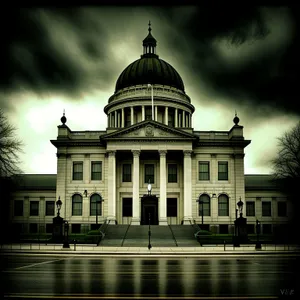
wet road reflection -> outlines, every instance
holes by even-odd
[[[291,289],[296,296],[299,279],[299,273],[297,269],[298,257],[269,257],[265,256],[255,257],[169,258],[122,258],[110,257],[106,258],[77,256],[71,257],[57,257],[7,256],[2,266],[1,278],[4,295],[28,295],[35,297],[63,295],[72,297],[76,295],[83,299],[96,295],[100,298],[111,297],[121,298],[125,296],[135,298],[144,296],[177,297],[201,297],[205,296],[216,297],[224,296],[233,297],[246,296],[250,297],[273,296],[280,296],[282,289]]]

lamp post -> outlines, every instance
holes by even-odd
[[[63,248],[70,248],[69,242],[68,240],[68,236],[69,226],[68,221],[64,221],[64,241]]]
[[[240,215],[240,218],[242,218],[242,216],[243,204],[244,204],[241,200],[241,196],[240,199],[238,203],[237,204]]]
[[[259,241],[260,225],[260,223],[257,219],[256,221],[256,229],[257,239],[255,249],[261,249],[261,243]]]
[[[152,248],[150,239],[151,235],[150,222],[150,212],[149,214],[149,223],[148,238],[148,249],[150,250]]]

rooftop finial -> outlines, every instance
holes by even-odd
[[[235,109],[235,116],[233,120],[233,123],[234,121],[235,125],[239,125],[238,124],[240,120],[237,116],[237,113]]]
[[[61,121],[64,126],[67,120],[67,118],[65,116],[65,108],[63,111],[63,116],[61,117]]]
[[[149,28],[148,29],[149,33],[150,33],[152,29],[151,28],[151,24],[150,19],[148,24]]]

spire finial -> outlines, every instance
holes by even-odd
[[[149,28],[148,29],[149,33],[150,33],[152,29],[151,28],[151,24],[150,19],[148,24]]]
[[[64,126],[67,120],[67,118],[65,116],[65,108],[63,111],[63,116],[61,117],[61,121]]]
[[[237,112],[235,109],[235,116],[233,120],[233,122],[236,124],[234,125],[238,125],[238,124],[240,120],[237,116]]]

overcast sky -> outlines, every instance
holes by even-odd
[[[0,69],[1,75],[0,105],[10,122],[16,126],[19,138],[24,142],[24,152],[21,156],[22,163],[21,167],[25,173],[56,173],[56,148],[50,143],[50,139],[55,139],[62,114],[65,108],[68,126],[72,130],[105,130],[107,123],[103,109],[115,89],[115,84],[122,70],[142,54],[142,41],[148,34],[148,21],[152,22],[152,33],[157,41],[157,54],[176,69],[184,81],[185,89],[196,109],[193,118],[194,130],[229,130],[233,125],[232,119],[236,110],[244,129],[244,137],[253,141],[245,150],[245,174],[271,173],[269,160],[277,152],[277,138],[297,124],[300,115],[299,100],[299,7],[229,7],[216,5],[212,7],[178,6],[153,7],[149,6],[107,6],[55,9],[49,7],[1,11],[1,18],[3,65]]]

